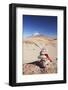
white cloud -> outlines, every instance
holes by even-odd
[[[33,36],[40,35],[40,33],[39,32],[35,32],[33,35]]]

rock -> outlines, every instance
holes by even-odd
[[[33,74],[40,74],[41,72],[39,67],[35,65],[31,64],[25,64],[22,66],[24,66],[23,70],[23,74],[27,75],[30,74],[28,75]]]
[[[55,59],[53,62],[49,62],[45,65],[45,67],[40,67],[40,65],[42,64],[43,65],[43,63],[46,64],[43,62],[43,63],[41,63],[40,61],[32,62],[32,63],[23,64],[23,73],[24,75],[32,75],[32,74],[51,74],[51,73],[57,73],[57,63]],[[41,64],[40,63],[41,63]]]

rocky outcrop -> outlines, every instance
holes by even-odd
[[[40,62],[38,61],[34,62],[25,64],[23,66],[23,74],[25,75],[38,74],[46,74],[53,73],[57,73],[57,63],[56,65],[57,61],[58,60],[54,60],[54,61],[46,65],[46,67],[42,68],[39,66],[41,64],[36,64]]]

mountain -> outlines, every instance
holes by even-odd
[[[46,73],[44,74],[49,73],[57,73],[57,63],[56,58],[57,60],[57,38],[52,38],[39,33],[34,33],[33,35],[29,37],[24,39],[22,46],[23,51],[21,52],[25,53],[23,55],[24,59],[23,60],[23,73],[24,75],[41,74]],[[37,62],[39,62],[41,60],[38,58],[40,54],[40,52],[42,48],[45,48],[47,52],[47,53],[52,60],[52,63],[48,65],[47,66],[45,69],[46,70],[41,69],[40,67],[35,64],[32,63]],[[47,73],[46,71],[47,69]]]
[[[23,43],[24,47],[23,45],[24,53],[24,63],[27,63],[32,62],[38,60],[38,57],[42,48],[47,48],[45,49],[49,52],[47,52],[53,60],[54,59],[57,57],[57,39],[51,38],[47,36],[45,36],[41,34],[33,34],[33,35],[25,39],[24,39]]]
[[[38,39],[39,38],[50,40],[57,40],[57,38],[55,37],[53,37],[45,35],[39,33],[36,33],[32,34],[32,35],[27,37],[26,39],[25,37],[25,40],[29,39],[34,38]]]

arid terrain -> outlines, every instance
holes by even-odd
[[[55,38],[50,38],[46,36],[42,35],[35,35],[37,36],[32,36],[27,38],[23,40],[23,45],[22,43],[23,47],[23,50],[24,48],[23,53],[23,58],[24,56],[23,61],[23,70],[22,70],[24,75],[36,74],[51,73],[57,73],[57,39]],[[40,68],[36,63],[37,62],[39,62],[39,58],[38,57],[40,53],[40,52],[43,47],[46,48],[48,54],[52,60],[53,61],[49,63],[46,67],[47,68]],[[33,63],[34,61],[35,63]]]

